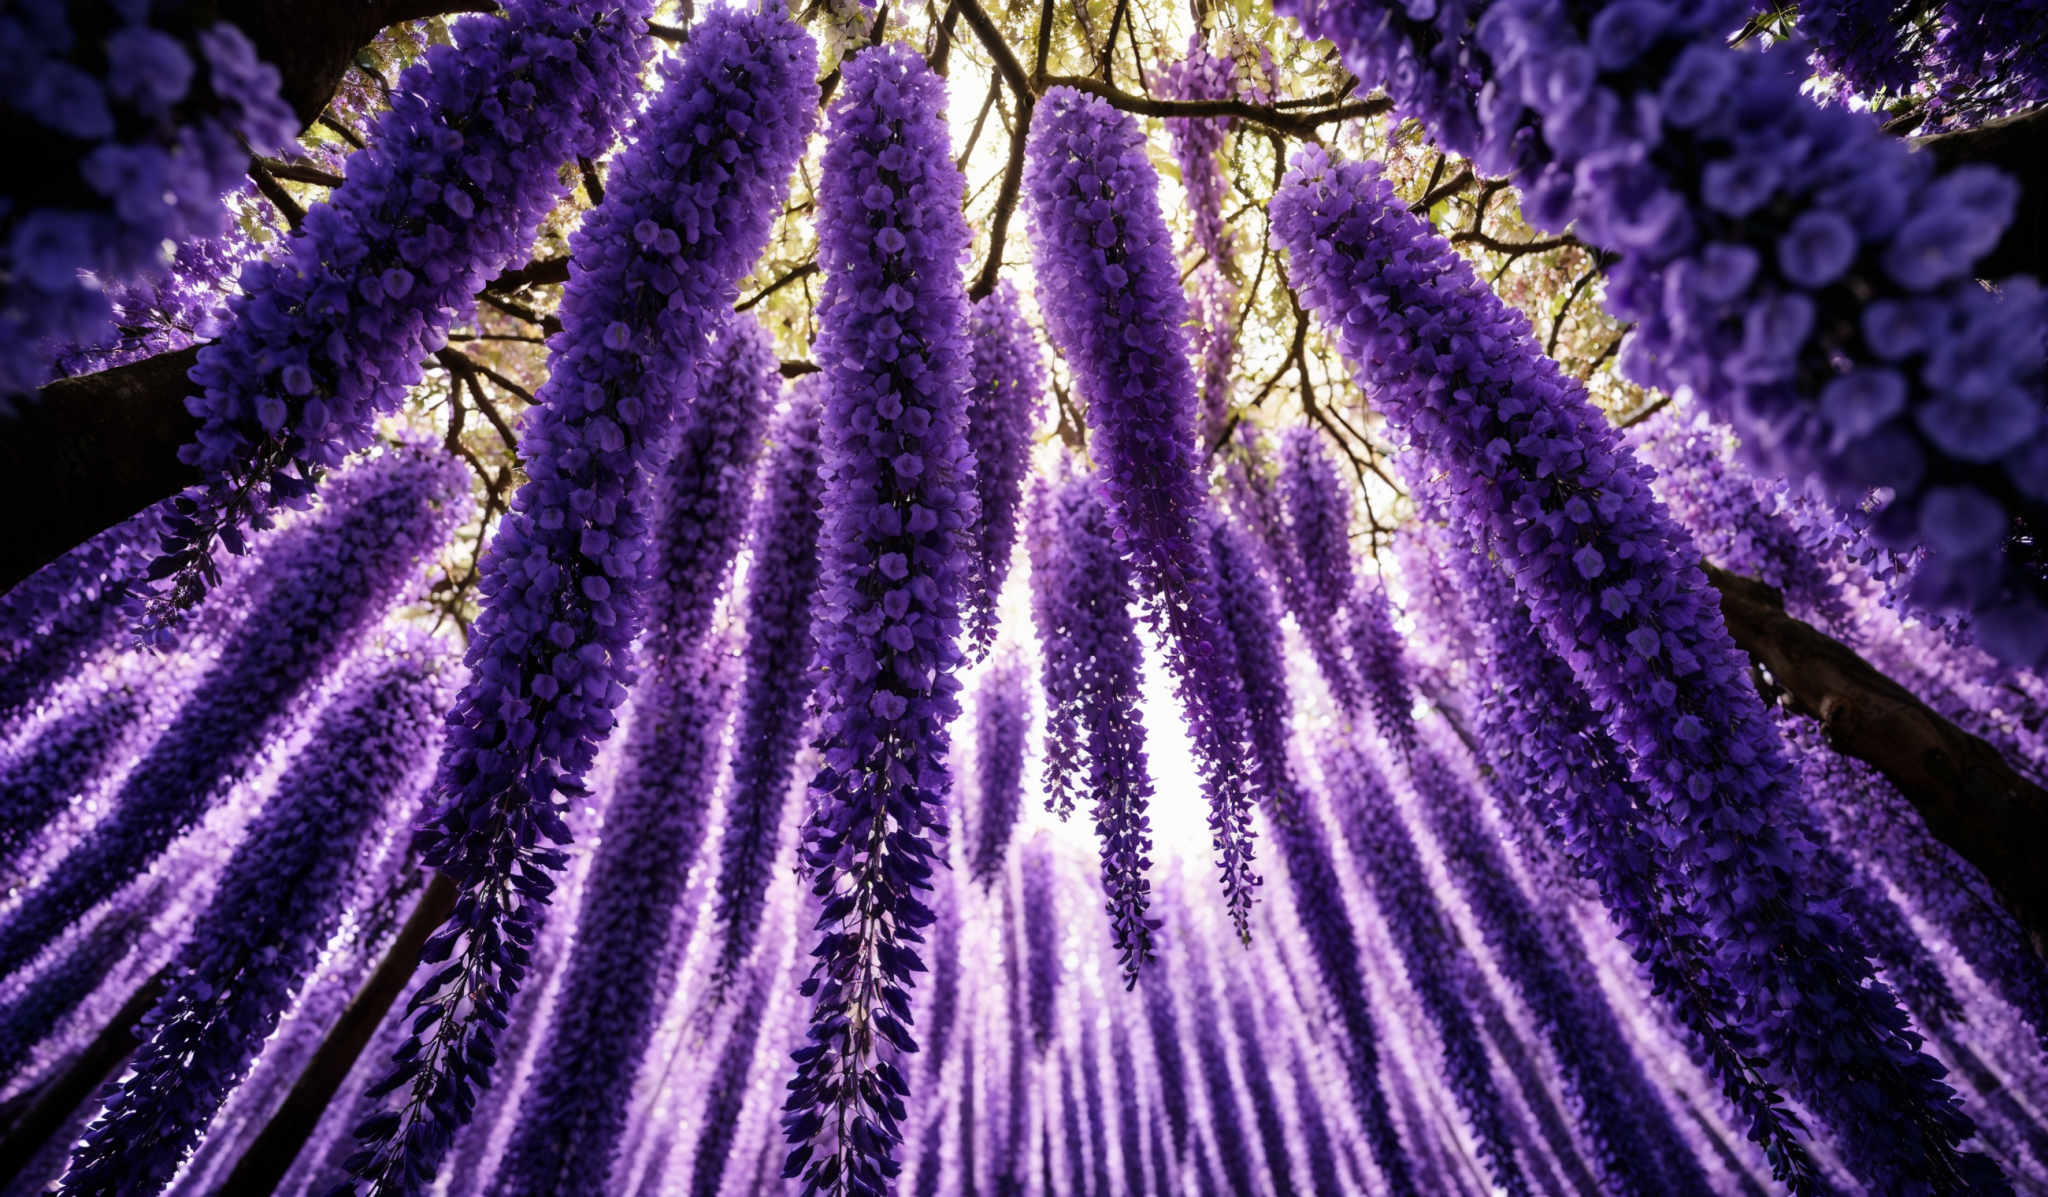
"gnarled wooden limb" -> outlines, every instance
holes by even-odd
[[[1999,899],[2041,952],[2048,938],[2048,793],[2015,770],[1993,746],[1942,716],[1845,645],[1789,614],[1775,588],[1708,564],[1707,575],[1719,593],[1726,625],[1737,643],[1784,692],[1792,711],[1817,720],[1834,749],[1873,766],[1911,802],[1935,836],[1982,873]]]

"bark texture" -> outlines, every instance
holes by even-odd
[[[1835,749],[1877,769],[1918,810],[1932,834],[1982,873],[2004,906],[2029,936],[2038,953],[2048,942],[2048,871],[2041,863],[2048,851],[2048,793],[2017,772],[1997,749],[1938,713],[1842,643],[1786,612],[1780,593],[1766,584],[1708,565],[1731,636],[1783,692],[1792,711],[1817,720]]]

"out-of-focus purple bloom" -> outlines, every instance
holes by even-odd
[[[1510,1193],[1530,1193],[1530,1182],[1517,1162],[1510,1137],[1512,1121],[1506,1099],[1492,1071],[1478,1024],[1465,996],[1482,984],[1471,956],[1459,946],[1425,874],[1416,844],[1384,780],[1364,755],[1351,745],[1339,742],[1323,754],[1330,807],[1352,846],[1352,855],[1366,875],[1406,975],[1438,1037],[1443,1080],[1472,1131],[1478,1155],[1493,1183]]]
[[[1033,430],[1041,415],[1046,373],[1037,339],[1023,316],[1015,288],[1006,281],[971,307],[967,326],[970,350],[967,440],[975,458],[974,482],[978,503],[972,568],[963,598],[968,641],[975,656],[986,653],[996,633],[996,608],[1016,542],[1025,475],[1028,470]]]
[[[222,235],[229,225],[222,197],[241,182],[251,153],[274,153],[294,143],[299,123],[279,94],[280,76],[233,23],[199,24],[202,12],[181,5],[125,5],[101,12],[62,6],[11,9],[0,17],[0,64],[11,84],[3,101],[11,143],[27,159],[0,190],[0,385],[0,417],[49,378],[52,346],[98,343],[114,331],[109,291],[166,274],[165,242],[181,246]]]
[[[989,668],[976,695],[976,803],[969,827],[973,834],[969,871],[972,878],[986,888],[999,876],[1022,807],[1024,762],[1031,710],[1024,663],[1013,649]]]
[[[459,461],[425,445],[403,444],[339,477],[323,511],[264,555],[268,586],[192,694],[107,801],[109,812],[0,925],[0,974],[19,969],[67,926],[141,872],[212,807],[335,665],[356,648],[364,633],[416,581],[420,559],[437,548],[468,509],[468,474]]]
[[[1021,866],[1023,890],[1022,920],[1025,930],[1029,1020],[1035,1047],[1042,1053],[1051,1040],[1055,1027],[1055,1005],[1062,976],[1059,942],[1060,924],[1052,856],[1049,846],[1041,839],[1022,855]]]
[[[452,691],[454,661],[445,646],[421,637],[399,637],[388,649],[373,651],[354,665],[339,695],[322,711],[306,747],[290,762],[274,793],[227,862],[217,891],[172,963],[168,987],[141,1022],[142,1042],[76,1148],[59,1192],[157,1194],[169,1184],[294,1000],[340,921],[366,841],[384,818],[402,814],[427,778],[443,710]]]

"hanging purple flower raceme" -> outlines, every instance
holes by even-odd
[[[1109,1126],[1099,1067],[1098,1044],[1089,1012],[1081,1015],[1081,1031],[1078,1054],[1075,1065],[1082,1073],[1082,1096],[1089,1135],[1090,1188],[1086,1191],[1107,1196],[1114,1191],[1110,1177]]]
[[[1171,117],[1164,122],[1180,171],[1180,180],[1192,218],[1195,244],[1218,264],[1235,256],[1234,231],[1225,220],[1222,209],[1229,189],[1221,154],[1234,122],[1226,117]],[[1162,95],[1181,100],[1222,100],[1235,95],[1233,60],[1209,52],[1202,33],[1192,35],[1186,57],[1167,64],[1159,73],[1159,90]]]
[[[1146,1121],[1129,1029],[1120,1023],[1113,1023],[1109,1038],[1112,1072],[1117,1088],[1116,1126],[1122,1167],[1121,1178],[1124,1193],[1134,1195],[1148,1193],[1144,1171],[1143,1136]],[[1084,1044],[1083,1055],[1090,1061],[1096,1059],[1096,1052]],[[1092,1040],[1092,1026],[1084,1020],[1084,1036]],[[1163,1196],[1166,1189],[1153,1189]],[[1115,1191],[1106,1187],[1101,1190],[1107,1193]]]
[[[527,253],[540,222],[566,194],[562,164],[603,153],[630,112],[648,52],[652,0],[509,0],[505,15],[468,17],[453,27],[454,45],[434,45],[397,80],[389,108],[370,125],[366,147],[347,161],[347,181],[311,210],[282,253],[245,269],[222,336],[202,350],[192,373],[200,430],[180,456],[208,479],[203,494],[183,501],[152,576],[169,577],[151,603],[151,623],[170,624],[216,581],[215,544],[239,555],[245,528],[265,528],[275,507],[301,505],[320,476],[370,441],[377,418],[400,404],[454,324],[467,319],[483,283]]]
[[[738,1007],[707,1088],[700,1133],[692,1160],[690,1186],[691,1197],[717,1197],[728,1165],[745,1100],[756,1049],[772,1000],[774,987],[783,982],[776,970],[764,964],[758,967],[758,974],[745,1001]],[[587,1182],[580,1177],[571,1182],[578,1187]]]
[[[1774,502],[1782,488],[1756,476],[1734,458],[1733,442],[1725,430],[1698,414],[1691,419],[1669,418],[1642,425],[1630,432],[1629,441],[1637,456],[1655,470],[1651,489],[1698,544],[1707,559],[1731,571],[1763,582],[1780,592],[1792,613],[1841,634],[1851,627],[1852,619],[1843,589],[1833,569],[1833,546],[1809,535]],[[1838,528],[1836,535],[1850,534],[1848,528]]]
[[[1426,876],[1418,849],[1385,781],[1358,748],[1340,741],[1322,755],[1330,805],[1374,894],[1403,969],[1438,1037],[1443,1080],[1472,1132],[1477,1153],[1494,1185],[1512,1194],[1529,1194],[1531,1185],[1516,1161],[1510,1137],[1511,1114],[1490,1067],[1480,1028],[1464,996],[1482,985],[1473,960],[1456,942]]]
[[[127,678],[102,684],[96,680],[74,682],[57,700],[60,710],[29,739],[0,757],[0,870],[13,871],[26,865],[32,849],[75,797],[87,790],[117,766],[121,752],[142,730],[142,718],[151,695],[148,687]]]
[[[820,770],[809,789],[816,811],[805,827],[804,852],[822,908],[814,966],[802,992],[813,1000],[807,1043],[797,1051],[783,1125],[792,1149],[784,1173],[802,1177],[805,1193],[878,1192],[894,1172],[905,1082],[888,1055],[916,1050],[909,1033],[908,988],[921,963],[913,949],[934,917],[924,904],[947,789],[946,728],[957,713],[959,602],[973,541],[972,457],[965,440],[968,351],[962,263],[968,243],[961,176],[951,160],[944,118],[944,84],[909,47],[893,44],[866,49],[846,64],[832,110],[819,187],[820,262],[826,278],[816,355],[826,377],[818,660],[823,668]]]
[[[1313,426],[1293,426],[1282,434],[1278,456],[1280,467],[1275,496],[1278,525],[1268,530],[1269,539],[1283,540],[1281,566],[1293,566],[1295,582],[1281,589],[1310,649],[1341,708],[1350,713],[1376,694],[1360,666],[1350,661],[1345,652],[1344,618],[1356,583],[1349,536],[1352,516],[1348,486]]]
[[[1159,1107],[1166,1121],[1174,1155],[1186,1152],[1189,1137],[1191,1114],[1188,1104],[1189,1069],[1179,1036],[1179,1028],[1171,981],[1163,969],[1153,968],[1138,983],[1153,1051],[1159,1088]],[[1155,1156],[1164,1156],[1164,1150],[1155,1150]]]
[[[1447,873],[1464,896],[1480,934],[1531,1015],[1536,1031],[1550,1046],[1560,1071],[1561,1094],[1590,1150],[1602,1192],[1650,1194],[1673,1191],[1674,1179],[1657,1172],[1653,1145],[1640,1140],[1623,1096],[1630,1086],[1613,1072],[1628,1052],[1609,1009],[1578,986],[1541,930],[1528,895],[1516,882],[1499,836],[1485,825],[1474,789],[1455,774],[1437,749],[1421,741],[1414,720],[1408,658],[1393,627],[1384,590],[1376,586],[1358,591],[1352,610],[1355,656],[1371,682],[1375,725],[1406,766],[1421,811],[1442,847]],[[1678,1180],[1698,1192],[1698,1177]]]
[[[22,5],[0,16],[0,66],[11,83],[5,100],[8,159],[23,164],[0,192],[0,381],[0,418],[50,377],[44,342],[97,342],[113,332],[107,287],[163,274],[165,242],[180,244],[220,235],[228,224],[222,196],[242,181],[250,153],[275,153],[293,144],[299,124],[279,94],[280,76],[234,23],[206,23],[188,6],[120,5],[105,14],[61,5]]]
[[[942,891],[934,904],[936,919],[931,937],[932,982],[926,1042],[929,1048],[930,1069],[935,1079],[941,1074],[963,1008],[963,989],[973,981],[962,967],[962,905],[966,895],[956,876],[939,882]],[[963,1054],[972,1054],[971,1042],[963,1047]]]
[[[822,375],[807,375],[790,390],[788,401],[770,428],[771,451],[751,524],[751,561],[745,605],[744,679],[738,693],[715,904],[723,936],[715,970],[714,989],[735,975],[753,948],[770,882],[807,705],[812,689],[812,624],[818,577],[820,427]]]
[[[1269,1037],[1253,1011],[1250,997],[1242,984],[1232,983],[1227,986],[1232,1025],[1236,1036],[1243,1085],[1252,1108],[1273,1193],[1286,1193],[1293,1189],[1292,1165],[1288,1150],[1280,1100],[1267,1056],[1265,1044]]]
[[[1517,884],[1498,832],[1484,824],[1477,792],[1456,775],[1435,747],[1423,742],[1410,757],[1417,800],[1443,850],[1446,870],[1463,895],[1481,936],[1528,1011],[1536,1031],[1549,1046],[1558,1070],[1558,1091],[1585,1145],[1602,1193],[1619,1194],[1706,1193],[1703,1177],[1672,1178],[1659,1173],[1656,1145],[1642,1139],[1626,1100],[1646,1087],[1616,1074],[1617,1067],[1636,1067],[1612,1013],[1597,991],[1582,989],[1560,959],[1554,942],[1542,934],[1542,925],[1526,891]]]
[[[1566,664],[1546,645],[1506,573],[1479,551],[1448,546],[1441,556],[1449,566],[1485,639],[1486,667],[1497,687],[1479,709],[1479,727],[1490,759],[1545,833],[1547,843],[1576,875],[1593,883],[1617,933],[1635,955],[1642,976],[1684,1033],[1692,1055],[1721,1086],[1724,1098],[1771,1162],[1774,1173],[1795,1187],[1818,1185],[1817,1167],[1801,1140],[1802,1124],[1786,1107],[1776,1084],[1764,1076],[1756,1037],[1728,980],[1712,971],[1712,941],[1661,875],[1647,828],[1650,800],[1629,776],[1625,756]]]
[[[1001,890],[1002,920],[1000,931],[1005,979],[995,1029],[1003,1043],[1003,1057],[1007,1063],[1007,1097],[991,1092],[993,1109],[988,1114],[992,1181],[998,1193],[1021,1192],[1028,1181],[1027,1167],[1031,1158],[1029,1132],[1034,1103],[1031,1099],[1032,1053],[1027,1002],[1028,934],[1021,926],[1022,917],[1013,888],[1006,884]]]
[[[1015,288],[1006,280],[971,307],[967,327],[970,350],[967,439],[975,459],[974,480],[979,506],[974,531],[975,550],[964,600],[968,642],[975,657],[986,653],[996,635],[996,606],[1008,571],[1017,535],[1024,479],[1028,470],[1033,430],[1041,417],[1046,372],[1036,336],[1024,318]]]
[[[664,975],[673,965],[665,944],[706,835],[732,673],[722,642],[705,634],[740,543],[752,472],[771,395],[779,383],[776,357],[767,334],[752,317],[731,317],[692,381],[695,394],[675,430],[673,455],[657,484],[649,565],[642,585],[645,625],[636,654],[638,699],[557,995],[492,1191],[502,1197],[555,1193],[582,1185],[601,1187],[612,1173],[633,1098],[635,1080],[662,1013]]]
[[[1527,323],[1482,285],[1465,262],[1363,165],[1336,164],[1312,146],[1299,154],[1273,206],[1275,232],[1290,254],[1304,303],[1334,328],[1377,408],[1407,441],[1410,478],[1439,477],[1456,525],[1508,548],[1516,589],[1631,756],[1657,825],[1658,861],[1703,925],[1714,929],[1713,969],[1756,1013],[1748,1017],[1769,1062],[1840,1138],[1851,1171],[1882,1188],[1962,1182],[2004,1188],[1989,1160],[1959,1149],[1971,1126],[1885,988],[1875,984],[1831,912],[1802,896],[1800,876],[1811,847],[1801,835],[1797,783],[1747,678],[1746,663],[1722,627],[1688,541],[1649,494],[1643,473],[1584,394],[1536,351]]]
[[[1229,189],[1221,153],[1235,121],[1221,117],[1175,118],[1164,121],[1191,217],[1195,244],[1207,258],[1197,270],[1196,290],[1198,322],[1195,333],[1202,434],[1205,443],[1212,441],[1226,429],[1230,405],[1231,371],[1238,340],[1236,269],[1236,238],[1222,211]],[[1182,100],[1218,100],[1234,96],[1234,62],[1209,51],[1202,33],[1193,34],[1186,57],[1167,64],[1158,75],[1161,94]]]
[[[1925,822],[1885,778],[1863,763],[1834,752],[1811,722],[1781,717],[1780,723],[1806,776],[1816,812],[1838,843],[1855,846],[1854,860],[1863,869],[1896,885],[1909,904],[1933,925],[1992,992],[2011,1006],[2037,1035],[2048,1042],[2048,969],[2012,918],[1986,891],[1980,874],[1928,831]]]
[[[973,832],[973,847],[969,864],[970,876],[986,888],[999,876],[1022,806],[1025,756],[1031,713],[1027,674],[1022,657],[1013,648],[996,660],[984,675],[976,696],[976,805],[970,825]]]
[[[1094,796],[1093,818],[1101,845],[1101,879],[1108,902],[1112,943],[1118,953],[1127,988],[1154,953],[1155,919],[1148,917],[1151,842],[1148,809],[1152,793],[1140,710],[1143,654],[1131,608],[1135,598],[1128,563],[1121,557],[1108,511],[1089,476],[1070,473],[1057,481],[1041,483],[1032,496],[1028,536],[1033,568],[1033,613],[1042,651],[1047,714],[1046,763],[1048,804],[1070,803],[1077,784]]]
[[[1312,34],[1332,36],[1359,77],[1397,79],[1393,100],[1484,173],[1513,177],[1533,225],[1564,228],[1613,255],[1606,294],[1616,315],[1637,325],[1620,361],[1634,380],[1666,390],[1689,389],[1705,409],[1734,426],[1767,474],[1820,481],[1843,509],[1855,509],[1875,487],[1892,492],[1873,529],[1892,548],[1929,547],[1911,591],[1923,609],[1970,613],[1979,642],[2012,665],[2033,666],[2048,658],[2048,437],[2048,351],[2039,335],[2048,297],[2023,277],[1988,291],[1971,276],[2012,220],[2020,189],[2008,176],[1975,164],[1937,175],[1931,159],[1883,132],[1873,114],[1820,106],[1803,94],[1798,51],[1784,45],[1760,52],[1727,46],[1740,3],[1670,6],[1631,0],[1568,6],[1560,0],[1512,0],[1436,5],[1423,17],[1383,0],[1346,6],[1297,0],[1281,5]]]
[[[267,588],[175,717],[107,799],[108,813],[0,925],[0,975],[20,968],[66,927],[149,866],[175,837],[192,826],[218,801],[333,667],[355,649],[363,634],[415,582],[421,558],[436,550],[467,512],[469,476],[459,461],[425,445],[401,444],[339,476],[323,510],[265,553]]]
[[[1288,689],[1278,613],[1246,538],[1230,525],[1219,521],[1211,539],[1222,607],[1233,641],[1250,715],[1251,734],[1266,792],[1275,795],[1267,810],[1293,892],[1295,908],[1318,971],[1345,1035],[1343,1054],[1346,1078],[1371,1151],[1391,1193],[1406,1195],[1417,1191],[1379,1079],[1379,1038],[1359,962],[1358,936],[1341,898],[1342,891],[1320,815],[1304,799],[1290,765],[1289,746],[1292,700]]]
[[[1029,1020],[1034,1046],[1043,1053],[1055,1031],[1055,1007],[1062,971],[1059,944],[1060,923],[1051,850],[1042,838],[1023,854],[1021,862],[1025,940]]]
[[[400,814],[427,778],[442,713],[452,690],[453,657],[444,646],[421,637],[403,637],[357,662],[224,868],[219,888],[171,965],[169,985],[140,1024],[142,1042],[75,1149],[58,1191],[69,1194],[154,1194],[166,1188],[295,999],[338,925],[368,839],[387,816]]]
[[[54,637],[69,641],[80,634],[67,628],[90,618],[96,603],[118,594],[139,574],[161,531],[158,508],[150,508],[103,531],[39,569],[0,596],[0,676],[9,688],[24,685],[11,676],[30,655],[49,652],[43,642]],[[69,661],[54,668],[59,677],[70,671]]]
[[[116,896],[98,925],[77,934],[63,954],[54,959],[0,1003],[0,1082],[11,1083],[30,1079],[38,1047],[51,1041],[61,1025],[131,957],[165,904],[165,885],[146,882]]]
[[[125,631],[137,608],[130,585],[140,576],[162,530],[164,509],[155,505],[101,533],[30,575],[0,600],[0,737],[22,727],[65,680],[78,674],[96,656],[129,647]]]
[[[1247,937],[1257,876],[1252,870],[1250,810],[1258,798],[1247,753],[1244,700],[1225,646],[1202,525],[1206,500],[1195,442],[1195,387],[1185,354],[1186,303],[1139,126],[1098,98],[1055,87],[1042,98],[1028,138],[1025,177],[1042,311],[1055,346],[1072,363],[1078,390],[1086,401],[1105,501],[1176,682],[1210,804],[1210,826],[1228,910],[1240,937]]]
[[[1216,1167],[1230,1194],[1256,1193],[1252,1141],[1241,1115],[1229,1060],[1230,1053],[1224,1030],[1228,1016],[1226,1010],[1216,1008],[1216,998],[1206,977],[1210,969],[1197,936],[1183,935],[1176,941],[1186,949],[1176,968],[1159,970],[1162,978],[1180,973],[1180,987],[1195,1010],[1191,1021],[1200,1079],[1208,1106],[1208,1129],[1216,1150]]]
[[[361,1149],[349,1164],[358,1186],[372,1192],[411,1191],[433,1173],[490,1065],[494,1025],[524,977],[528,946],[564,854],[541,840],[566,841],[561,814],[612,729],[630,674],[628,650],[640,622],[640,560],[648,535],[647,492],[670,444],[671,421],[741,278],[760,252],[811,127],[814,50],[808,36],[783,16],[720,10],[694,29],[684,56],[663,62],[664,83],[612,167],[605,197],[570,242],[578,267],[566,289],[547,382],[521,442],[528,475],[482,564],[483,605],[468,654],[471,676],[453,711],[434,806],[418,838],[424,861],[458,881],[465,896],[424,950],[427,963],[455,959],[410,1000],[414,1031],[371,1099],[400,1091],[399,1101],[360,1124]]]

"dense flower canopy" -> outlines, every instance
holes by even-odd
[[[1980,0],[1285,0],[870,7],[856,0],[364,0],[344,6],[73,0],[0,11],[10,172],[0,184],[0,482],[23,534],[0,542],[0,1189],[88,1194],[1349,1194],[2015,1194],[2048,1189],[2048,293],[2048,8]]]

